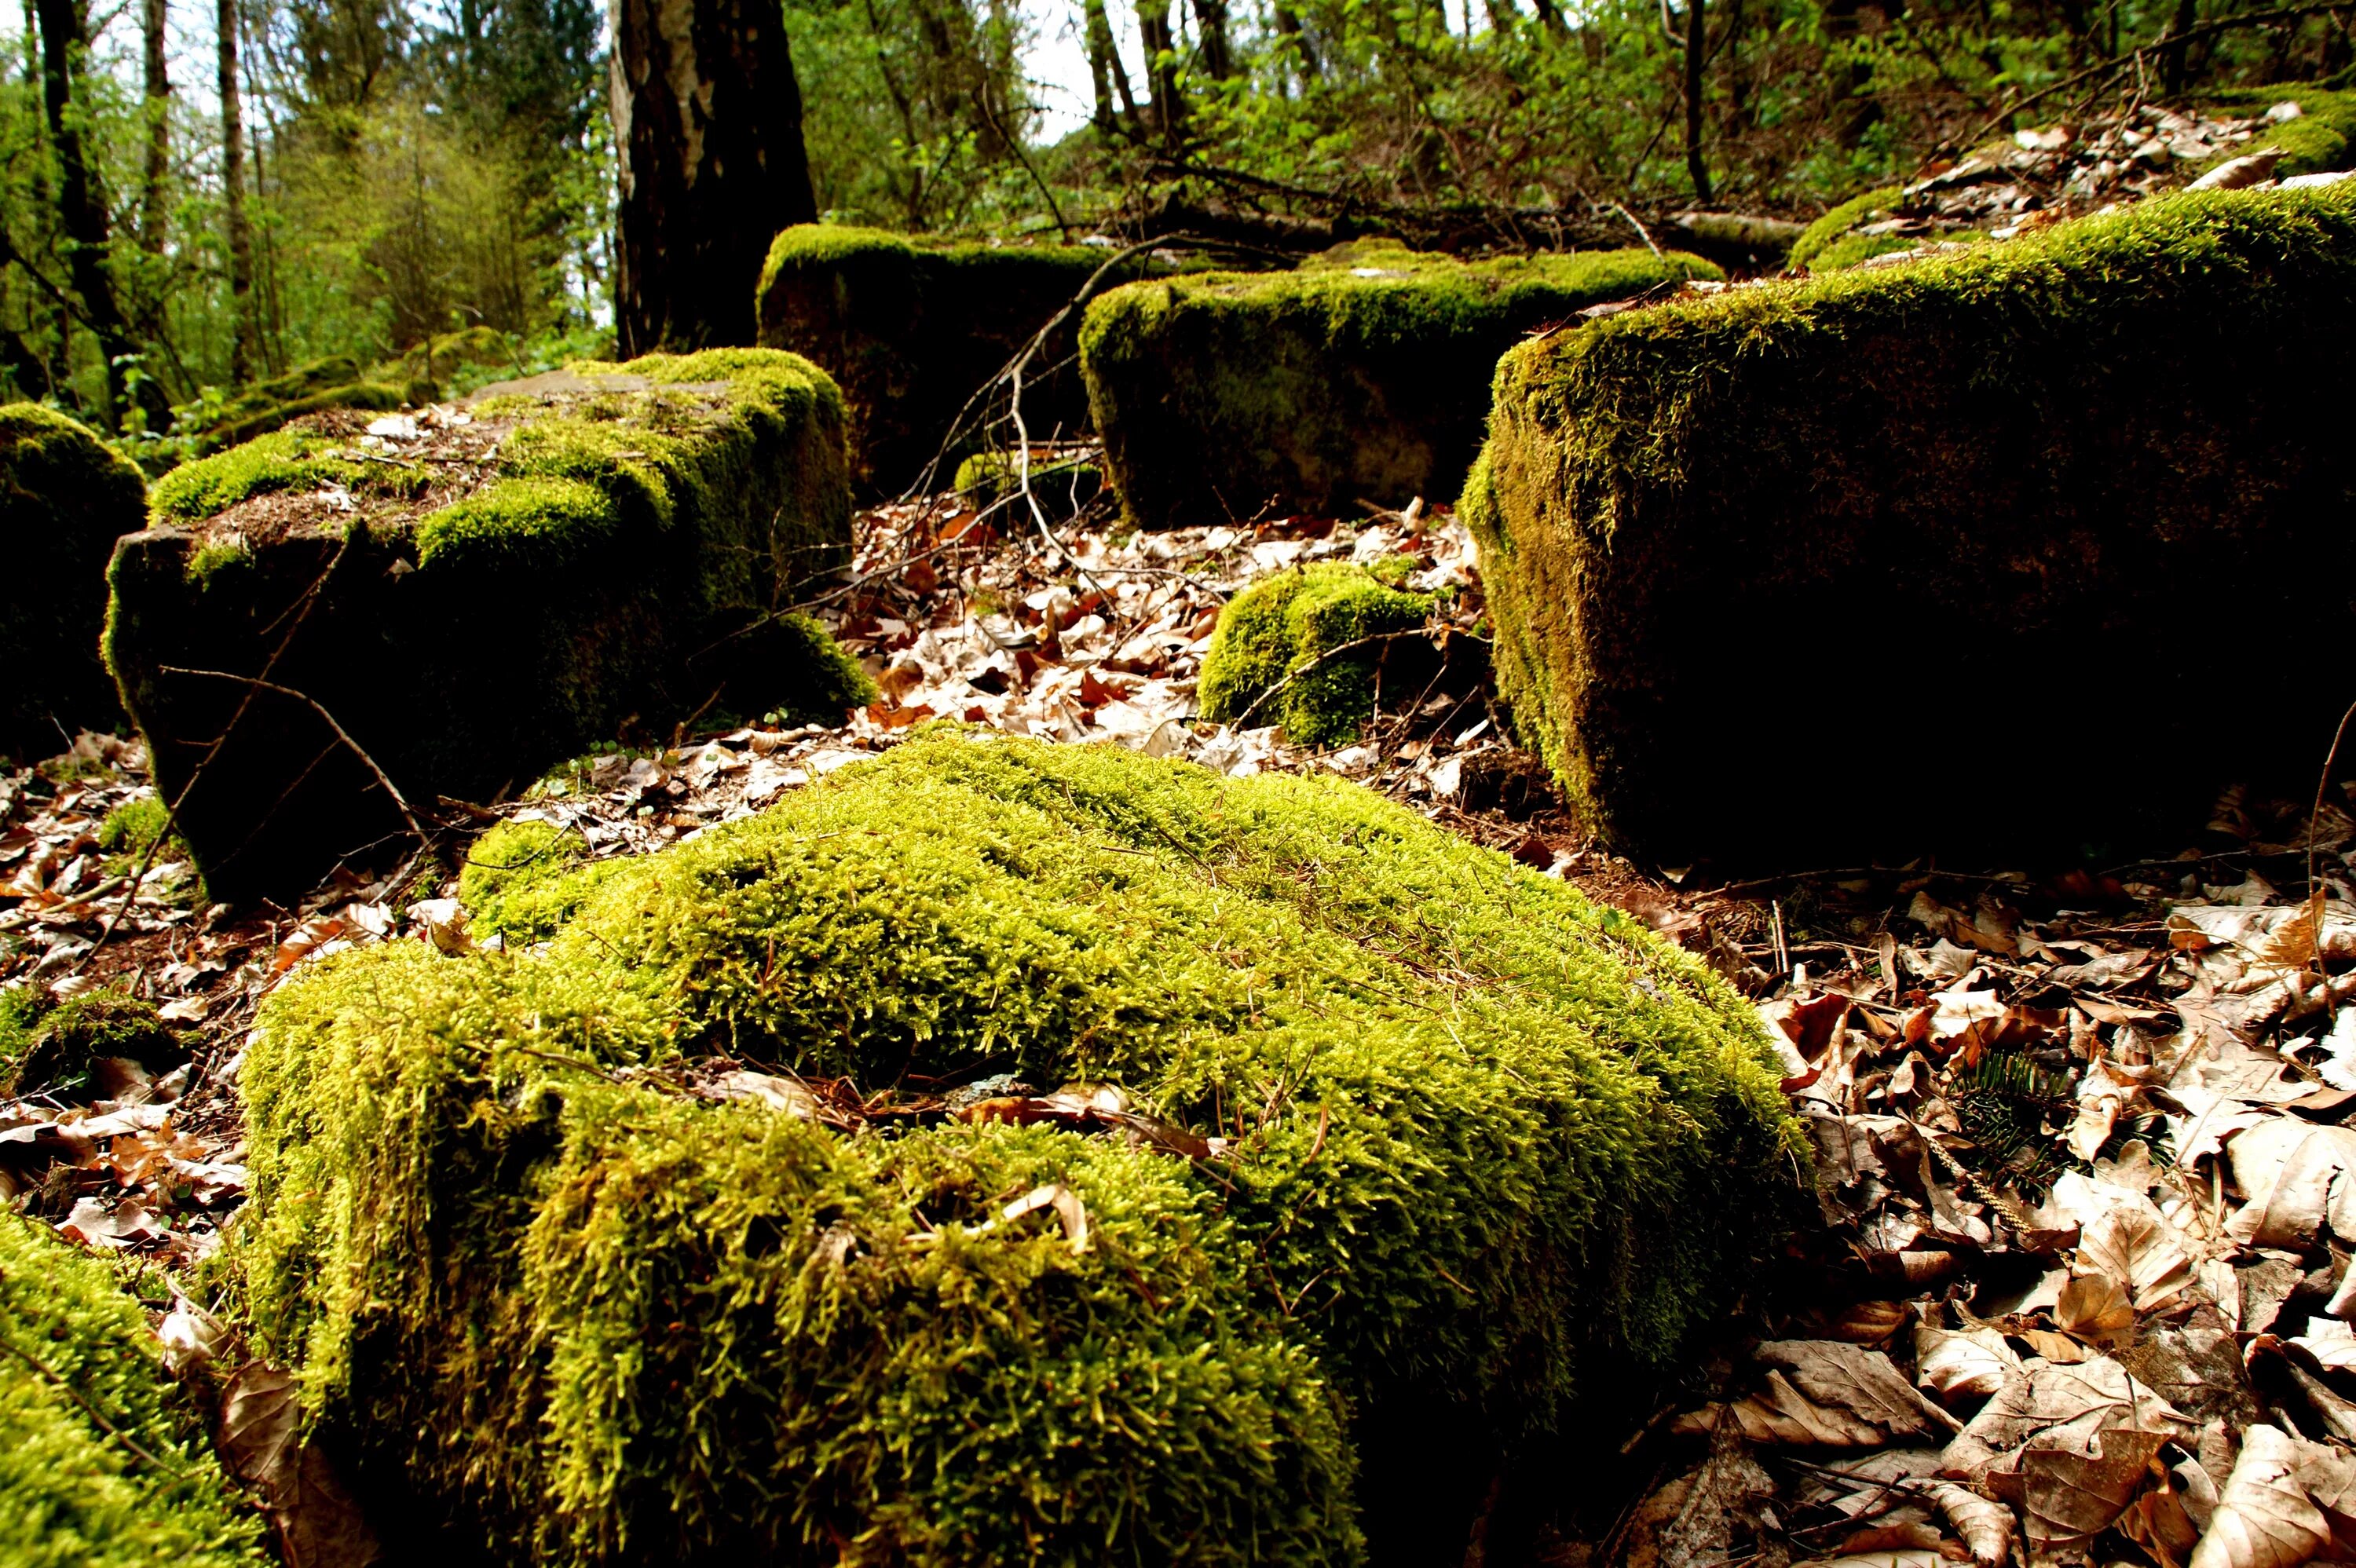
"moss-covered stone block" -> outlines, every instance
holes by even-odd
[[[1250,518],[1269,512],[1356,517],[1363,503],[1392,506],[1454,493],[1478,448],[1496,357],[1527,333],[1572,322],[1581,308],[1722,274],[1697,257],[1637,251],[1536,256],[1468,263],[1408,251],[1393,242],[1358,241],[1329,251],[1290,274],[1214,273],[1129,284],[1091,304],[1078,349],[1111,478],[1130,525],[1153,528]]]
[[[1114,252],[1094,247],[934,242],[878,229],[815,224],[791,227],[779,233],[766,261],[758,292],[759,343],[806,355],[839,381],[851,413],[855,480],[866,494],[898,494],[937,457],[968,402],[1061,310],[1073,301]],[[1023,417],[1033,440],[1067,438],[1087,428],[1086,387],[1070,365],[1077,313],[1036,354],[1023,389]],[[937,477],[945,481],[991,433],[978,428],[948,453]],[[1140,257],[1124,262],[1107,282],[1142,276],[1152,263]]]
[[[2333,661],[2284,655],[2257,673],[2216,649],[2226,627],[2293,626],[2322,646],[2351,630],[2356,479],[2338,456],[2341,416],[2325,391],[2356,369],[2356,197],[2326,192],[2185,193],[1956,256],[1772,285],[1615,317],[1516,350],[1501,364],[1491,441],[1464,496],[1496,630],[1499,680],[1526,741],[1542,752],[1591,826],[1624,848],[1662,859],[1851,866],[1940,851],[2017,867],[2031,857],[2182,844],[2229,779],[2308,794],[2348,695]]]
[[[406,385],[369,377],[354,357],[333,356],[300,366],[284,374],[241,389],[189,434],[189,450],[197,456],[209,455],[277,430],[305,415],[336,408],[380,411],[401,409],[406,400]]]
[[[1800,1188],[1771,1052],[1750,1008],[1703,966],[1626,918],[1348,783],[1275,774],[1240,781],[1113,748],[1060,747],[943,726],[659,856],[582,867],[548,829],[515,828],[475,856],[476,931],[509,935],[504,956],[392,944],[329,959],[273,996],[242,1069],[256,1194],[233,1245],[250,1320],[269,1353],[301,1363],[312,1407],[358,1459],[357,1474],[516,1563],[1354,1563],[1369,1536],[1430,1524],[1459,1551],[1477,1497],[1454,1493],[1454,1466],[1562,1426],[1574,1405],[1665,1364],[1730,1302]],[[1121,1094],[1163,1141],[923,1109],[941,1090],[996,1076]],[[817,1084],[846,1077],[876,1115],[831,1125],[753,1103],[698,1097],[714,1053]],[[1352,1487],[1390,1442],[1411,1457],[1416,1485]],[[1079,1207],[1007,1214],[1011,1200],[1059,1185]]]
[[[1391,698],[1413,699],[1437,665],[1430,644],[1411,635],[1428,621],[1431,596],[1398,591],[1362,566],[1329,560],[1281,572],[1252,585],[1224,606],[1204,660],[1197,693],[1204,719],[1224,723],[1280,723],[1288,741],[1316,747],[1347,744],[1375,712],[1387,676]]]
[[[865,682],[812,623],[769,619],[805,584],[848,558],[849,507],[841,397],[827,377],[798,357],[754,348],[577,367],[475,399],[471,421],[407,444],[362,438],[358,419],[325,415],[171,473],[155,487],[153,528],[122,541],[110,570],[109,658],[150,747],[160,794],[182,802],[178,824],[212,897],[231,901],[300,888],[346,857],[403,829],[373,775],[305,701],[224,677],[266,678],[323,706],[413,803],[486,799],[631,726],[657,737],[699,709],[755,714],[779,706],[830,720],[866,694]]]
[[[145,489],[140,472],[78,423],[36,404],[0,406],[0,543],[5,543],[9,568],[0,582],[0,756],[29,761],[64,751],[79,729],[109,730],[120,725],[122,712],[99,650],[106,602],[105,570],[116,539],[144,527]]]
[[[0,1211],[0,1558],[32,1568],[147,1568],[165,1563],[192,1568],[264,1568],[276,1558],[264,1548],[262,1516],[243,1507],[208,1441],[199,1406],[167,1379],[145,1310],[110,1264],[67,1245],[37,1222]]]

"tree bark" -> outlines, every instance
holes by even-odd
[[[1232,74],[1233,67],[1228,37],[1226,0],[1191,0],[1197,25],[1200,54],[1205,71],[1215,80],[1224,80]]]
[[[1275,28],[1280,38],[1291,44],[1304,85],[1322,77],[1322,63],[1308,35],[1304,32],[1298,12],[1293,6],[1280,1],[1272,7]],[[1539,0],[1543,5],[1550,0]]]
[[[1185,106],[1177,86],[1176,42],[1171,22],[1168,0],[1139,0],[1137,11],[1141,45],[1145,54],[1151,96],[1151,116],[1155,129],[1168,151],[1174,153],[1180,148],[1186,116]]]
[[[1685,84],[1685,150],[1687,169],[1697,201],[1706,203],[1711,199],[1711,188],[1703,152],[1704,88],[1707,59],[1705,0],[1687,0],[1687,23],[1684,48]]]
[[[245,199],[244,146],[239,63],[239,17],[235,0],[217,0],[217,87],[221,116],[223,195],[231,300],[232,334],[230,372],[231,384],[242,384],[252,378],[255,360],[255,325],[252,303],[252,240]]]
[[[1137,128],[1139,114],[1131,86],[1115,44],[1105,0],[1085,0],[1086,36],[1094,92],[1094,123],[1100,133],[1109,133],[1115,125],[1115,94],[1120,113],[1133,131]]]
[[[781,9],[773,0],[611,0],[615,30],[610,66],[611,112],[619,164],[620,204],[616,287],[618,346],[626,357],[657,349],[751,344],[756,330],[756,281],[776,231],[817,218],[803,136],[801,100]]]
[[[141,247],[152,255],[162,253],[166,236],[166,190],[169,167],[169,114],[171,88],[167,71],[166,45],[166,0],[143,0],[142,22],[145,59],[145,110],[148,121],[143,182],[140,234]]]
[[[84,320],[96,338],[104,364],[101,421],[110,430],[119,428],[123,400],[125,362],[134,351],[107,266],[110,240],[108,212],[100,174],[88,161],[78,117],[70,112],[79,55],[86,48],[85,22],[79,0],[37,0],[42,46],[44,109],[58,172],[57,200],[73,288],[82,302]]]

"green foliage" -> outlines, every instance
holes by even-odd
[[[1131,283],[1090,304],[1078,339],[1092,409],[1127,522],[1144,528],[1253,517],[1267,509],[1329,516],[1454,491],[1479,448],[1496,357],[1530,331],[1560,325],[1586,306],[1722,273],[1697,257],[1638,250],[1502,258],[1470,264],[1379,243],[1344,246],[1291,273],[1212,273]]]
[[[0,755],[29,760],[64,750],[77,729],[113,729],[121,720],[112,682],[96,658],[96,637],[103,620],[104,570],[116,538],[144,526],[144,483],[138,472],[76,422],[46,409],[21,403],[0,407],[0,535],[10,556],[5,586],[0,586]]]
[[[242,1507],[206,1438],[201,1411],[165,1376],[158,1346],[140,1304],[122,1289],[108,1264],[59,1241],[36,1221],[0,1212],[0,1563],[10,1568],[145,1568],[163,1562],[191,1568],[260,1568],[275,1560],[265,1548],[261,1517]]]
[[[1055,747],[942,727],[659,856],[578,869],[541,829],[508,827],[477,847],[476,930],[511,937],[508,955],[442,958],[422,944],[386,944],[318,965],[271,997],[244,1071],[256,1195],[234,1244],[250,1318],[269,1354],[298,1360],[318,1413],[379,1466],[515,1557],[539,1563],[702,1560],[756,1542],[768,1560],[939,1562],[1355,1562],[1346,1414],[1390,1388],[1440,1387],[1506,1437],[1558,1424],[1573,1396],[1665,1360],[1721,1311],[1800,1192],[1772,1062],[1751,1010],[1704,966],[1628,919],[1347,783],[1276,774],[1239,782],[1112,748]],[[882,1122],[851,1132],[679,1092],[685,1059],[714,1051],[880,1091],[1013,1072],[1031,1083],[1118,1083],[1145,1113],[1237,1143],[1208,1163],[1047,1126]],[[1050,1182],[1079,1197],[1092,1244],[1076,1253],[1053,1212],[1001,1220],[1007,1200]]]
[[[2063,771],[1959,810],[1934,787],[1817,766],[1800,731],[1739,698],[1723,676],[1771,645],[1795,668],[1858,645],[1985,645],[1997,635],[2034,668],[2081,667],[2124,636],[2165,645],[2166,603],[2177,594],[2254,595],[2287,617],[2337,626],[2348,611],[2319,585],[2339,570],[2346,477],[2313,456],[2329,424],[2311,391],[2356,368],[2356,331],[2334,304],[2356,281],[2356,199],[2329,192],[2187,193],[1912,264],[1841,272],[1622,315],[1514,350],[1500,365],[1492,441],[1461,507],[1480,545],[1503,694],[1590,824],[1629,848],[1669,860],[1740,850],[1762,861],[1855,864],[1926,852],[2020,855],[2134,831],[2174,834],[2221,782],[2192,767],[2136,785]],[[2299,678],[2251,699],[2188,650],[2152,671],[2166,701],[2136,722],[2200,756],[2189,716],[2225,702],[2255,741],[2233,765],[2297,777],[2305,740],[2344,704]],[[2261,388],[2223,411],[2206,388]],[[1740,788],[1729,787],[1728,758],[1743,758]]]
[[[1327,560],[1265,578],[1231,600],[1223,609],[1204,662],[1198,693],[1204,718],[1217,722],[1280,722],[1286,738],[1298,745],[1323,747],[1348,744],[1376,709],[1378,673],[1386,667],[1386,647],[1378,644],[1335,656],[1335,649],[1423,626],[1433,603],[1430,596],[1399,592],[1363,567]],[[1390,660],[1387,668],[1398,670],[1407,661]]]

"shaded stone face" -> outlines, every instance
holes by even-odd
[[[479,396],[455,416],[325,414],[175,472],[156,487],[153,528],[123,540],[112,565],[108,656],[152,752],[159,790],[170,800],[194,782],[178,820],[212,897],[230,901],[305,886],[342,859],[410,830],[385,782],[413,801],[486,799],[635,721],[658,729],[712,696],[696,657],[717,635],[756,621],[848,556],[849,523],[841,400],[830,381],[798,357],[754,349],[639,359],[610,375],[586,365]],[[793,656],[724,677],[754,708],[853,701],[860,678],[821,639],[788,640]]]
[[[5,539],[10,569],[0,581],[0,755],[27,760],[60,752],[80,729],[110,730],[121,724],[121,709],[97,648],[105,612],[105,563],[118,537],[137,531],[144,525],[145,486],[138,471],[76,422],[34,404],[0,407],[0,539]]]
[[[1126,521],[1142,528],[1217,524],[1269,515],[1357,516],[1363,504],[1395,507],[1453,496],[1478,448],[1497,357],[1528,333],[1576,321],[1580,310],[1721,275],[1699,258],[1633,250],[1467,263],[1382,242],[1357,241],[1313,258],[1295,272],[1256,275],[1216,273],[1128,284],[1090,304],[1079,339],[1080,362]]]
[[[2308,798],[2349,694],[2334,660],[2291,656],[2288,643],[2337,645],[2352,626],[2351,486],[2340,414],[2323,389],[2356,369],[2356,200],[2330,192],[2188,193],[1949,257],[1751,287],[1622,315],[1514,351],[1500,367],[1491,438],[1464,499],[1497,629],[1500,681],[1524,738],[1542,752],[1588,823],[1623,849],[1669,864],[1899,865],[1922,855],[2108,859],[2185,843],[2227,782]],[[1931,689],[1888,691],[1850,680],[1896,653],[1931,672]]]

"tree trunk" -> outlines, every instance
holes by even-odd
[[[780,6],[766,0],[611,0],[615,27],[610,67],[611,107],[621,187],[616,277],[616,326],[622,353],[752,343],[756,321],[755,293],[766,252],[778,229],[817,218],[802,131],[801,100]]]
[[[222,176],[231,301],[232,335],[230,373],[231,384],[242,384],[252,378],[255,359],[255,323],[252,305],[252,244],[246,205],[243,134],[239,64],[239,18],[235,0],[217,0],[217,87],[221,111]]]
[[[2188,76],[2190,44],[2184,40],[2169,43],[2162,53],[2162,74],[2166,91],[2172,97],[2182,94]],[[2169,33],[2179,37],[2198,23],[2197,0],[2179,0]]]
[[[82,304],[84,320],[96,339],[104,363],[102,421],[110,431],[120,426],[127,360],[134,351],[107,267],[110,240],[107,208],[99,172],[88,163],[78,114],[71,112],[72,85],[80,54],[86,48],[85,22],[79,0],[37,0],[42,39],[44,108],[58,171],[57,200],[72,284]]]
[[[142,248],[152,255],[162,253],[166,236],[166,190],[169,166],[169,114],[171,88],[166,69],[166,0],[143,0],[143,37],[145,58],[145,109],[147,118],[147,133],[143,180],[140,235]]]
[[[1708,203],[1711,198],[1711,188],[1703,152],[1704,85],[1707,59],[1705,0],[1687,0],[1687,23],[1685,42],[1685,150],[1687,169],[1697,202]]]
[[[1205,71],[1215,80],[1224,80],[1232,74],[1232,58],[1228,40],[1226,0],[1192,0],[1193,11],[1197,22],[1200,53]]]
[[[1147,58],[1153,125],[1168,151],[1178,151],[1187,112],[1176,84],[1177,62],[1174,34],[1171,23],[1168,0],[1139,0],[1138,17],[1141,46]]]
[[[1322,63],[1309,37],[1303,30],[1298,12],[1293,6],[1280,1],[1273,6],[1274,25],[1280,38],[1290,43],[1297,59],[1303,83],[1319,79],[1322,74]],[[1539,0],[1543,5],[1549,0]]]
[[[1094,93],[1094,122],[1099,133],[1110,133],[1115,123],[1114,95],[1118,96],[1119,112],[1133,131],[1138,127],[1139,115],[1131,86],[1115,44],[1104,0],[1085,0],[1085,26]]]

